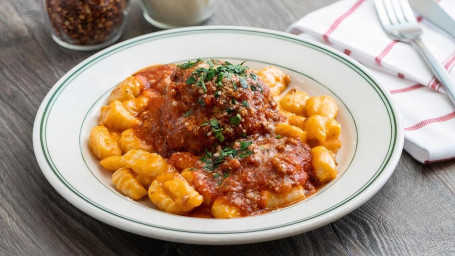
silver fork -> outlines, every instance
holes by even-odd
[[[420,37],[422,31],[407,0],[374,0],[375,2],[377,13],[380,21],[383,28],[390,38],[413,45],[418,51],[424,59],[432,71],[435,76],[441,83],[445,87],[447,95],[455,106],[455,84],[449,76],[447,72],[423,43]]]

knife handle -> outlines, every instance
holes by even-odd
[[[411,40],[411,44],[415,46],[430,68],[435,76],[444,87],[449,98],[455,107],[455,82],[450,78],[446,69],[442,66],[425,45],[421,39],[418,37]]]

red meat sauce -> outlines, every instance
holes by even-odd
[[[141,124],[135,128],[135,134],[154,147],[156,152],[167,158],[169,163],[179,171],[190,170],[193,177],[192,185],[204,198],[204,204],[190,212],[189,216],[210,217],[210,205],[217,198],[221,197],[231,204],[239,208],[243,216],[260,214],[274,209],[265,209],[264,191],[270,191],[279,194],[287,194],[293,187],[301,185],[309,195],[316,191],[312,176],[310,149],[306,144],[291,138],[276,138],[272,131],[276,123],[282,122],[286,119],[278,111],[269,89],[256,75],[252,70],[243,66],[216,61],[195,61],[180,66],[172,64],[152,66],[139,71],[135,75],[145,87],[141,93],[151,98],[149,106],[137,116],[141,120]],[[215,75],[210,74],[215,69]]]

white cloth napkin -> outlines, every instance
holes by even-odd
[[[373,1],[359,0],[342,0],[331,5],[315,11],[307,15],[289,27],[288,32],[324,43],[341,51],[368,67],[378,81],[382,85],[390,92],[392,99],[399,110],[403,126],[405,130],[405,150],[417,160],[423,163],[428,163],[455,158],[455,108],[444,93],[444,89],[434,77],[419,54],[409,45],[391,40],[382,29],[377,17]],[[438,28],[422,17],[417,16],[423,31],[422,39],[434,55],[449,72],[450,77],[455,81],[455,39]],[[453,17],[455,17],[455,0],[441,0],[437,2]]]

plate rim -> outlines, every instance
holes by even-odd
[[[133,228],[127,228],[112,221],[107,221],[97,214],[109,214],[128,222],[133,221],[101,208],[69,187],[55,171],[56,167],[49,163],[42,142],[43,122],[46,117],[46,112],[53,98],[63,91],[65,82],[75,74],[83,71],[83,67],[97,60],[115,53],[127,46],[131,47],[145,40],[173,34],[181,35],[187,33],[219,32],[223,31],[272,36],[276,38],[291,40],[320,51],[335,58],[355,71],[370,84],[383,101],[392,124],[391,143],[383,161],[376,172],[365,185],[343,201],[310,219],[318,218],[329,213],[336,215],[319,222],[306,230],[297,228],[296,234],[316,228],[344,216],[361,205],[378,191],[385,183],[393,172],[401,154],[404,138],[397,110],[390,98],[388,93],[374,78],[370,72],[355,60],[331,48],[316,42],[306,40],[287,33],[272,30],[246,27],[230,26],[206,26],[204,27],[194,27],[175,29],[152,33],[133,38],[107,48],[84,60],[70,70],[60,79],[54,85],[43,100],[37,113],[35,120],[33,132],[33,143],[36,157],[43,173],[59,194],[79,209],[93,217],[109,224],[134,233],[144,234]],[[267,233],[267,231],[293,227],[305,221],[301,220],[276,227],[250,231],[221,233],[197,232],[169,229],[147,225],[147,228],[164,229],[169,232],[182,233],[202,236]],[[213,244],[205,239],[192,237],[180,239],[162,238],[155,234],[145,234],[147,236],[176,241],[182,240],[186,242]],[[279,237],[272,234],[259,239],[249,236],[249,240],[236,242],[241,243],[274,239]],[[82,207],[84,203],[96,208],[93,213],[90,208]],[[144,223],[134,222],[138,225],[144,225]],[[353,203],[353,198],[360,198]],[[74,194],[67,194],[68,190]],[[77,202],[79,199],[86,202]],[[378,177],[382,178],[377,182]],[[51,177],[52,173],[56,176]],[[288,236],[285,234],[280,237]]]

